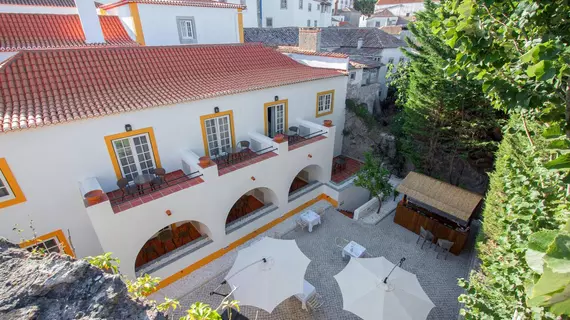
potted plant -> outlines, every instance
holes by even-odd
[[[323,123],[324,126],[327,127],[332,127],[333,123],[332,125],[332,120],[324,120]]]
[[[203,156],[199,158],[199,165],[204,168],[209,166],[211,160],[209,156]]]
[[[87,201],[88,205],[93,205],[98,203],[101,202],[102,197],[104,193],[103,192],[102,190],[94,190],[87,192],[84,196]]]
[[[285,140],[285,136],[283,134],[279,133],[274,136],[273,141],[278,142],[276,143],[280,143],[284,141]]]

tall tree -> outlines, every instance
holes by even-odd
[[[447,180],[453,184],[458,184],[460,176],[466,165],[482,170],[492,168],[492,153],[496,148],[496,143],[493,139],[493,130],[499,127],[498,116],[482,93],[478,82],[448,75],[445,70],[446,61],[455,55],[452,49],[447,47],[443,41],[431,32],[431,24],[438,19],[435,4],[427,1],[426,10],[418,13],[416,22],[410,25],[410,29],[414,36],[414,41],[407,40],[412,50],[405,53],[410,59],[409,65],[400,67],[392,82],[398,93],[398,104],[404,108],[398,123],[402,129],[397,134],[400,139],[399,145],[401,150],[421,170],[430,175],[434,175]]]
[[[354,9],[355,9],[365,15],[369,16],[373,14],[375,9],[376,0],[355,0],[354,3]]]

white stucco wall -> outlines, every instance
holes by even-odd
[[[133,17],[132,16],[128,5],[124,5],[107,10],[107,14],[118,16],[122,23],[125,29],[131,38],[136,41],[136,36]]]
[[[350,72],[348,82],[349,80],[349,84],[354,85],[360,85],[362,81],[363,73],[363,69],[351,69]],[[354,73],[355,75],[355,77],[352,81],[350,78],[350,74],[351,74]]]
[[[138,5],[141,22],[146,45],[176,45],[180,44],[177,22],[176,17],[194,17],[197,37],[197,44],[239,43],[239,37],[237,19],[237,9],[196,7],[184,6],[156,5],[138,3]]]
[[[33,234],[27,227],[32,219],[37,234],[41,235],[60,229],[67,233],[68,228],[78,257],[101,254],[104,250],[116,253],[129,260],[140,248],[129,247],[127,252],[122,252],[107,241],[102,248],[87,214],[79,187],[79,182],[95,176],[106,192],[116,189],[116,177],[104,138],[105,136],[124,132],[124,124],[131,124],[134,130],[153,126],[162,166],[168,172],[181,169],[181,150],[191,150],[200,155],[205,155],[199,116],[212,113],[216,105],[221,111],[234,110],[235,141],[250,140],[249,132],[264,132],[264,103],[273,101],[275,96],[288,100],[288,126],[298,125],[298,118],[320,123],[325,119],[331,119],[337,127],[334,136],[314,144],[317,149],[311,151],[313,158],[309,158],[306,146],[291,152],[290,157],[266,160],[268,168],[258,171],[254,165],[244,173],[235,173],[240,179],[225,179],[228,189],[222,192],[219,185],[213,182],[190,188],[198,191],[192,201],[183,203],[189,215],[208,216],[213,205],[227,211],[240,195],[261,184],[270,184],[269,180],[288,181],[283,185],[271,184],[273,191],[279,195],[281,201],[286,201],[283,190],[288,190],[290,182],[302,167],[317,160],[329,174],[332,154],[340,154],[344,119],[344,104],[346,93],[346,77],[331,78],[187,103],[113,115],[69,123],[0,134],[0,158],[5,158],[28,201],[23,203],[0,209],[0,236],[19,243],[21,238],[32,238]],[[141,234],[148,238],[151,228],[155,232],[164,226],[154,224],[146,225],[142,217],[148,215],[164,216],[164,200],[155,208],[152,204],[142,216],[117,214],[118,219],[129,217],[128,223],[121,232]],[[317,92],[335,89],[334,113],[321,118],[315,118],[315,101]],[[25,231],[21,235],[11,231],[16,224]],[[213,232],[219,234],[219,225],[207,225]],[[142,238],[136,238],[136,244],[142,246]],[[178,218],[179,205],[172,218]],[[251,176],[260,178],[251,184]],[[319,147],[328,143],[332,145]],[[220,221],[226,218],[217,217]]]
[[[0,13],[25,13],[48,14],[77,14],[77,8],[58,7],[36,6],[9,5],[0,4]]]
[[[262,26],[266,28],[266,17],[273,17],[273,27],[289,27],[293,26],[302,27],[307,27],[307,20],[311,20],[311,27],[314,27],[314,21],[317,20],[317,27],[326,27],[331,26],[332,9],[329,5],[327,12],[321,13],[321,9],[317,9],[318,2],[311,0],[303,0],[303,8],[299,10],[299,0],[287,0],[287,9],[281,9],[280,4],[280,0],[261,0],[261,8],[263,19]],[[311,3],[311,11],[308,11],[308,4]],[[251,2],[255,0],[247,0]]]
[[[385,9],[389,9],[392,13],[398,16],[404,17],[413,15],[415,12],[420,11],[424,9],[424,2],[413,2],[411,3],[405,3],[394,5],[395,4],[385,5],[375,5],[375,12]]]
[[[366,26],[369,27],[381,27],[389,25],[395,25],[398,19],[398,17],[374,17],[367,20],[366,21]],[[376,25],[377,21],[380,24]]]
[[[283,53],[286,55],[299,62],[312,67],[329,69],[342,70],[347,70],[348,66],[348,58],[342,58],[322,56],[310,55],[301,54],[293,53]]]

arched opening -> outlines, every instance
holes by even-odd
[[[323,174],[324,174],[323,170],[320,166],[316,165],[309,165],[300,171],[294,178],[290,186],[289,191],[289,196],[296,193],[300,192],[304,189],[309,187],[313,184],[322,179]]]
[[[226,233],[229,233],[254,220],[272,211],[277,208],[278,202],[277,196],[271,189],[263,187],[253,189],[247,192],[236,201],[230,210],[226,220]]]
[[[192,251],[192,246],[204,239],[209,239],[210,235],[210,231],[206,225],[197,221],[186,220],[171,224],[159,230],[144,244],[139,252],[135,261],[135,271],[139,271],[156,262],[166,256],[176,251],[185,251],[186,254]]]

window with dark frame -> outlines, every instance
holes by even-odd
[[[271,17],[267,17],[266,20],[266,27],[273,27],[273,21]]]
[[[303,0],[299,0],[299,9],[303,9]]]
[[[281,0],[280,5],[281,3],[281,9],[287,9],[287,0]]]

